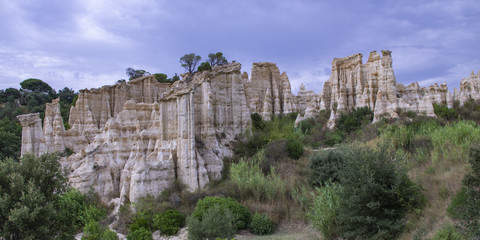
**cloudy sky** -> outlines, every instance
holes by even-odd
[[[407,84],[416,81],[425,86],[435,82],[448,82],[450,91],[457,87],[461,79],[480,69],[480,0],[403,1],[393,0],[378,1],[252,0],[167,1],[161,0],[0,0],[0,89],[11,87],[18,88],[21,81],[28,78],[40,78],[57,90],[66,86],[77,90],[111,84],[125,77],[125,68],[130,67],[147,70],[152,73],[162,72],[171,75],[184,72],[179,63],[179,58],[185,54],[193,52],[205,57],[211,52],[221,51],[229,59],[242,63],[242,69],[250,74],[252,62],[268,61],[277,63],[281,72],[285,71],[291,80],[293,91],[297,93],[300,83],[304,83],[307,88],[319,92],[330,74],[331,62],[334,57],[344,57],[357,53],[363,53],[365,63],[370,51],[388,49],[392,51],[393,63],[397,81]]]

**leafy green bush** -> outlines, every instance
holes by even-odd
[[[465,239],[461,234],[457,232],[457,231],[453,225],[450,224],[445,226],[436,233],[432,239],[433,240],[461,240]]]
[[[155,214],[153,220],[153,225],[154,229],[159,229],[161,232],[161,234],[169,236],[177,234],[177,233],[182,226],[184,226],[185,222],[185,216],[174,209],[169,209],[165,211],[160,213]]]
[[[276,172],[274,167],[271,167],[269,174],[265,176],[260,168],[260,164],[264,159],[263,151],[259,151],[250,162],[248,162],[242,159],[239,163],[235,163],[230,166],[230,177],[232,181],[239,189],[244,196],[254,196],[259,201],[266,201],[275,199],[278,193],[283,193],[285,190],[284,183],[281,178]]]
[[[327,132],[326,134],[324,142],[327,146],[333,146],[342,143],[344,136],[344,132],[340,130],[333,130],[335,131]]]
[[[92,220],[85,225],[84,230],[84,235],[82,236],[82,240],[99,240],[101,239],[102,231],[100,224],[99,225],[98,221]]]
[[[152,234],[150,231],[142,227],[143,228],[136,229],[136,230],[132,232],[127,235],[127,240],[151,240],[153,239]]]
[[[273,224],[270,218],[266,215],[260,214],[257,211],[253,216],[250,225],[250,232],[255,234],[258,235],[267,235],[272,233],[273,229]]]
[[[347,149],[343,148],[338,148],[340,149],[335,149],[323,151],[315,154],[310,157],[310,174],[309,179],[310,183],[317,186],[321,186],[326,182],[330,180],[333,182],[337,182],[339,180],[338,171],[342,168],[347,157]]]
[[[447,211],[451,216],[460,220],[461,222],[461,227],[468,235],[477,236],[480,234],[480,224],[479,220],[480,216],[480,147],[471,148],[469,162],[473,170],[465,175],[462,181],[462,188],[453,199],[447,210]]]
[[[287,139],[287,146],[288,156],[293,159],[299,159],[303,154],[303,143],[299,140],[295,138],[291,138]]]
[[[368,107],[363,107],[355,109],[354,109],[349,113],[348,114],[342,113],[336,122],[336,129],[337,129],[348,134],[360,128],[363,124],[367,124],[371,122],[373,119],[373,111]]]
[[[255,130],[263,130],[265,129],[267,125],[261,116],[257,113],[252,113],[251,116],[252,124]]]
[[[340,202],[340,206],[338,214],[338,229],[341,236],[345,238],[370,239],[393,239],[395,235],[399,233],[403,226],[403,218],[408,210],[418,207],[422,204],[423,197],[420,192],[419,188],[409,179],[405,169],[399,165],[398,160],[395,155],[389,153],[383,148],[376,150],[356,147],[352,149],[353,153],[345,162],[345,166],[339,170],[339,177],[342,189],[339,193]]]
[[[149,230],[151,229],[151,226],[152,218],[151,214],[144,211],[140,212],[139,212],[132,218],[132,222],[129,227],[130,232],[133,232],[142,228]]]
[[[201,63],[197,69],[198,73],[199,72],[210,70],[212,69],[212,67],[209,62],[204,62],[202,63]]]
[[[104,240],[117,240],[119,239],[117,234],[113,231],[109,229],[106,229],[102,234],[101,238],[99,239]]]
[[[329,182],[325,184],[322,188],[316,190],[314,194],[314,200],[310,210],[309,209],[308,216],[309,220],[310,220],[315,228],[320,231],[325,239],[334,239],[337,237],[336,224],[337,224],[336,219],[337,218],[340,205],[340,200],[338,194],[340,190],[340,186],[334,183]]]
[[[450,121],[454,120],[458,118],[458,114],[456,110],[452,108],[448,108],[448,106],[443,105],[439,105],[435,103],[433,104],[434,112],[437,116],[446,120]]]
[[[234,199],[230,198],[218,197],[206,197],[198,201],[195,209],[192,215],[199,220],[202,221],[203,216],[207,210],[213,207],[217,206],[221,211],[225,211],[228,209],[232,216],[233,220],[234,227],[237,229],[246,229],[251,220],[251,214],[248,208],[247,208]]]
[[[188,238],[191,240],[201,240],[208,239],[225,238],[229,239],[233,237],[236,233],[237,229],[234,222],[236,221],[235,214],[231,212],[228,208],[222,208],[221,205],[215,205],[202,212],[201,220],[195,216],[195,212],[187,218],[188,234]]]

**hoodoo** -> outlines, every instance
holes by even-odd
[[[78,99],[70,110],[69,124],[71,128],[66,130],[63,125],[58,99],[47,105],[43,125],[38,113],[17,116],[22,125],[22,154],[29,153],[39,155],[46,152],[63,151],[67,147],[75,152],[71,156],[62,158],[62,163],[69,171],[69,180],[72,186],[82,191],[95,190],[106,204],[112,200],[118,203],[125,199],[132,201],[146,195],[157,195],[177,180],[185,184],[192,190],[204,187],[209,181],[220,178],[223,167],[222,158],[232,155],[231,147],[236,137],[248,131],[251,113],[259,113],[266,121],[277,115],[298,112],[297,123],[303,119],[314,117],[322,110],[331,111],[330,127],[342,111],[349,111],[353,108],[368,107],[374,111],[374,120],[384,117],[397,117],[398,110],[412,111],[429,116],[434,116],[432,103],[452,105],[455,100],[462,104],[470,99],[480,100],[480,72],[462,80],[458,91],[451,95],[445,83],[440,85],[434,84],[427,88],[421,88],[416,82],[407,86],[397,83],[392,66],[391,51],[383,50],[380,55],[375,51],[371,52],[366,63],[362,64],[362,53],[343,58],[335,58],[332,62],[332,72],[320,95],[308,90],[302,84],[297,96],[292,94],[289,78],[286,73],[281,73],[274,63],[253,63],[250,80],[247,73],[241,73],[241,66],[238,62],[213,67],[211,71],[197,73],[187,81],[181,80],[174,83],[158,83],[152,75],[101,88],[80,90]]]

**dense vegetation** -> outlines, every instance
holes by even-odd
[[[20,157],[21,138],[21,128],[20,124],[16,118],[17,115],[36,112],[40,113],[40,116],[43,120],[46,103],[50,103],[53,99],[60,98],[60,102],[61,114],[66,128],[69,128],[68,120],[70,108],[76,98],[77,94],[74,90],[66,87],[58,91],[54,90],[46,83],[38,79],[27,79],[20,83],[21,89],[9,88],[0,91],[0,159],[11,157],[17,159]]]

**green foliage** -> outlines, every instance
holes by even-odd
[[[325,137],[325,144],[328,146],[333,146],[342,143],[344,136],[344,132],[340,130],[333,130],[335,131],[328,132]]]
[[[292,137],[287,139],[287,146],[288,156],[293,159],[299,159],[303,154],[303,143],[298,139]]]
[[[421,204],[423,199],[418,187],[410,181],[406,173],[406,170],[400,166],[394,155],[390,154],[383,148],[379,150],[354,148],[351,157],[347,158],[344,166],[338,173],[342,189],[339,193],[340,202],[340,206],[337,219],[339,223],[338,228],[340,235],[345,238],[376,239],[392,239],[395,235],[399,233],[403,226],[403,218],[408,210],[417,207]]]
[[[212,69],[212,67],[209,62],[204,62],[200,64],[197,70],[198,72],[207,71]]]
[[[224,57],[222,52],[218,52],[216,53],[209,53],[208,58],[208,62],[210,66],[221,65],[228,63],[228,62],[225,57]]]
[[[232,223],[236,229],[245,229],[251,221],[251,214],[249,210],[244,206],[234,199],[230,198],[218,197],[206,197],[198,201],[195,209],[192,215],[194,217],[201,221],[202,221],[204,215],[207,210],[213,207],[217,206],[220,212],[226,212],[227,208],[231,214],[233,219]]]
[[[45,154],[38,158],[30,155],[23,156],[19,161],[15,161],[9,158],[0,163],[0,236],[5,239],[53,239],[60,238],[67,239],[73,235],[68,233],[62,234],[65,229],[74,229],[78,222],[73,220],[66,220],[64,216],[69,216],[70,211],[75,211],[75,208],[63,201],[61,196],[66,190],[66,184],[67,180],[61,171],[61,167],[58,161],[58,156],[53,154]]]
[[[232,181],[239,189],[242,194],[246,196],[254,196],[259,201],[273,201],[277,195],[285,191],[284,183],[281,178],[276,172],[274,167],[271,168],[269,175],[264,175],[260,165],[264,158],[263,151],[259,151],[253,158],[252,161],[248,162],[242,159],[239,163],[233,163],[230,167],[230,177]]]
[[[169,236],[177,234],[177,233],[181,227],[185,225],[185,215],[179,213],[177,210],[173,209],[169,209],[165,211],[160,213],[155,214],[153,220],[153,225],[154,229],[158,229],[162,232],[160,233]]]
[[[143,228],[136,229],[136,230],[132,232],[127,235],[127,240],[151,240],[153,239],[152,234],[150,231],[145,228],[141,227]]]
[[[96,221],[92,220],[87,223],[84,228],[84,236],[82,236],[82,240],[99,240],[101,239],[102,231],[100,224]]]
[[[309,180],[312,185],[321,186],[329,181],[335,182],[339,181],[339,171],[343,168],[345,160],[348,156],[348,150],[344,148],[340,148],[338,149],[326,150],[315,154],[310,157],[310,173]]]
[[[449,107],[444,105],[439,105],[435,103],[433,104],[434,112],[437,116],[438,117],[442,118],[448,121],[450,121],[454,120],[458,118],[458,114],[456,110],[451,108],[447,108]]]
[[[70,222],[72,224],[61,226],[60,232],[64,235],[72,235],[76,233],[86,223],[83,219],[83,214],[86,207],[86,199],[85,195],[75,189],[71,189],[64,193],[60,195],[59,204],[59,217],[58,221]]]
[[[445,226],[436,233],[431,240],[462,240],[466,239],[459,233],[457,231],[453,225],[449,224]]]
[[[92,204],[89,204],[87,207],[86,205],[80,217],[83,223],[85,224],[92,221],[98,221],[103,218],[107,216],[107,212],[106,209],[102,208],[100,208]]]
[[[28,91],[36,92],[41,93],[48,93],[53,91],[53,89],[46,83],[39,79],[30,78],[25,80],[20,83],[22,89]]]
[[[447,210],[447,211],[451,216],[460,220],[462,229],[469,235],[474,236],[478,236],[480,233],[480,221],[479,223],[480,215],[480,147],[475,147],[471,149],[469,161],[472,170],[464,176],[462,181],[463,187],[452,200],[452,201]]]
[[[138,212],[132,219],[132,223],[130,224],[129,229],[131,233],[143,228],[144,229],[150,230],[151,229],[151,225],[149,224],[153,221],[152,220],[151,212],[141,211],[143,212]]]
[[[157,81],[157,82],[162,83],[168,83],[170,82],[169,79],[168,79],[166,74],[161,73],[158,73],[154,74],[154,76]]]
[[[445,160],[452,162],[465,162],[468,158],[470,148],[474,143],[478,143],[480,140],[480,129],[474,122],[458,121],[446,126],[442,128],[438,128],[431,133],[432,145],[433,145],[432,160],[434,162]]]
[[[140,69],[137,70],[130,67],[126,69],[126,74],[129,78],[129,80],[131,80],[145,76],[150,75],[150,73],[144,70]]]
[[[235,222],[236,221],[235,214],[228,208],[222,208],[221,205],[214,205],[203,211],[200,219],[195,216],[195,212],[187,218],[188,234],[188,240],[201,240],[208,239],[225,238],[229,239],[233,237],[236,233],[237,229]]]
[[[181,66],[185,68],[190,74],[192,74],[196,68],[197,65],[200,61],[201,59],[202,58],[194,53],[189,53],[191,54],[186,54],[182,57],[180,59]]]
[[[257,113],[252,113],[251,116],[252,124],[255,130],[263,130],[265,129],[267,125],[261,116]]]
[[[106,229],[102,234],[100,239],[103,240],[117,240],[119,239],[117,234],[113,231],[109,229]]]
[[[335,239],[337,236],[336,226],[337,222],[336,221],[340,205],[340,200],[338,194],[340,190],[340,186],[334,183],[329,182],[324,185],[324,186],[312,193],[314,200],[309,212],[308,213],[308,217],[311,222],[316,229],[320,231],[325,239]]]
[[[266,215],[256,212],[253,216],[250,225],[250,232],[255,234],[258,235],[267,235],[272,233],[273,229],[273,224],[270,218]]]
[[[368,107],[360,107],[362,108],[352,109],[351,113],[346,114],[342,113],[336,122],[336,129],[348,133],[348,134],[360,128],[363,124],[367,124],[371,122],[373,119],[373,111]]]
[[[0,119],[0,161],[8,157],[16,159],[20,158],[21,138],[21,125],[16,121],[12,121],[8,118]]]

